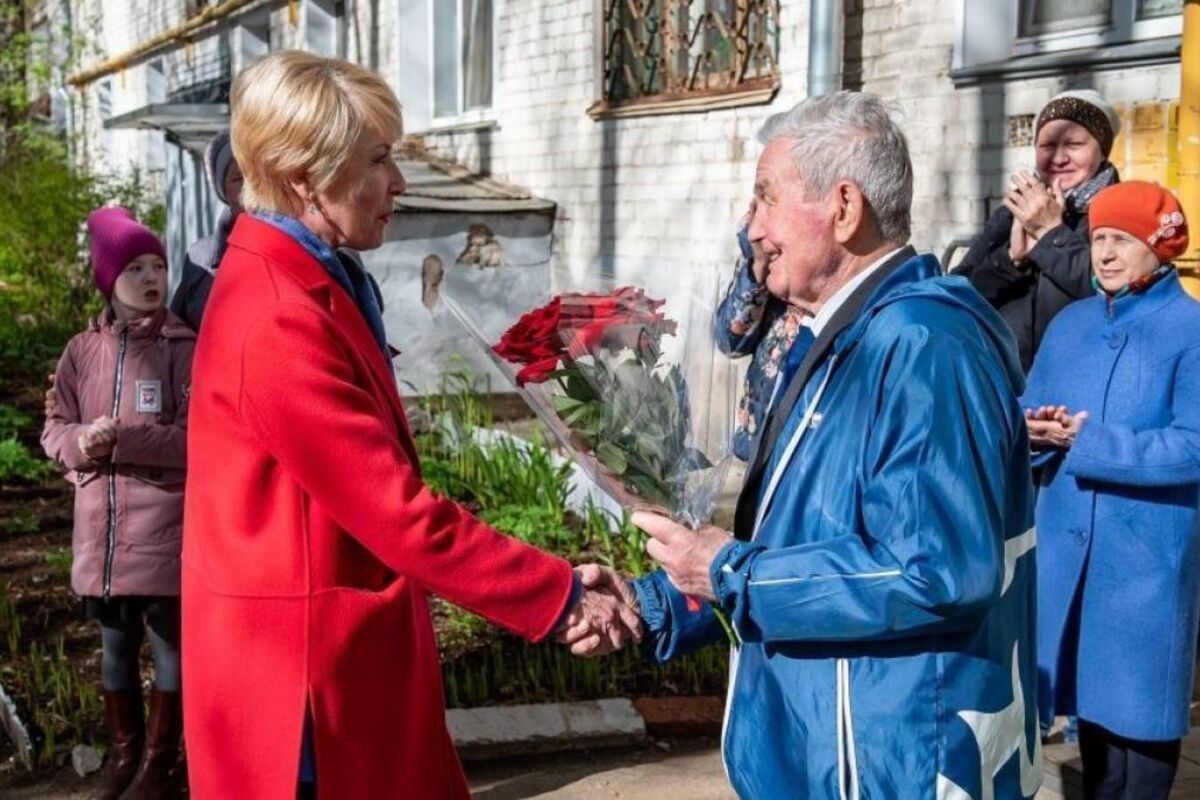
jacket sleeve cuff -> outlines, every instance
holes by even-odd
[[[633,581],[647,635],[646,645],[658,662],[662,663],[717,641],[723,637],[723,631],[710,605],[706,602],[687,597],[670,584],[665,572],[660,570]]]
[[[719,551],[710,568],[710,577],[718,603],[730,616],[730,623],[743,641],[752,641],[759,638],[749,617],[749,611],[746,599],[751,565],[763,548],[744,542],[735,540],[727,544]]]
[[[578,573],[573,573],[572,586],[570,594],[566,603],[559,617],[555,622],[546,638],[552,637],[557,633],[564,628],[571,613],[582,597],[583,589],[582,581]]]

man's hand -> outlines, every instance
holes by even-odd
[[[666,517],[645,511],[636,511],[632,517],[632,522],[647,533],[652,538],[647,544],[647,553],[662,565],[672,583],[685,594],[710,600],[716,599],[710,576],[711,565],[717,554],[732,538],[728,532],[708,524],[696,532]]]
[[[612,571],[593,564],[575,569],[585,589],[556,636],[557,641],[569,646],[572,654],[581,656],[602,655],[621,649],[630,642],[640,642],[642,637],[641,621],[636,606],[636,596],[630,586]]]
[[[1035,409],[1027,409],[1025,413],[1031,446],[1035,449],[1070,449],[1088,416],[1088,411],[1081,411],[1072,415],[1066,406],[1058,406],[1042,406]]]
[[[117,439],[117,420],[107,416],[103,416],[97,419],[83,430],[78,439],[79,446],[84,455],[94,461],[98,461],[111,455]]]
[[[1051,230],[1063,224],[1063,217],[1065,210],[1065,197],[1058,179],[1048,188],[1039,179],[1025,171],[1019,171],[1010,178],[1011,182],[1003,199],[1003,203],[1020,223],[1030,238],[1036,241],[1040,239]]]

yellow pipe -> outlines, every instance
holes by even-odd
[[[92,68],[77,73],[68,79],[69,84],[80,88],[98,79],[140,63],[176,45],[189,43],[191,35],[200,29],[226,18],[257,0],[227,0],[216,5],[208,7],[189,19]]]
[[[1176,261],[1185,287],[1195,297],[1200,298],[1200,0],[1186,0],[1183,11],[1183,29],[1180,66],[1181,80],[1178,132],[1178,153],[1179,197],[1189,222],[1191,240],[1187,252]]]

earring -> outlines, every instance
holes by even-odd
[[[314,215],[318,213],[318,209],[316,205],[312,203],[308,203],[308,212]]]

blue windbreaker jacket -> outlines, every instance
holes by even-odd
[[[753,541],[727,544],[713,564],[714,588],[742,641],[732,661],[723,745],[727,775],[742,798],[1031,798],[1041,780],[1040,742],[1036,719],[1035,576],[1029,444],[1018,398],[1024,380],[1011,334],[990,306],[962,278],[944,277],[932,256],[915,256],[887,275],[811,376],[770,456]],[[660,571],[635,583],[658,659],[665,660],[722,637],[711,610],[690,611],[685,599]]]

